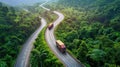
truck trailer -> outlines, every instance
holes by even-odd
[[[56,40],[56,45],[57,47],[62,53],[66,53],[66,47],[62,41],[58,40]]]

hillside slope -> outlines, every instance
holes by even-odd
[[[58,27],[55,34],[56,34],[57,39],[61,39],[66,45],[69,50],[81,61],[87,66],[96,67],[105,67],[103,66],[113,67],[120,66],[119,64],[120,62],[120,25],[120,1],[118,0],[97,0],[96,1],[92,0],[59,0],[56,4],[49,6],[47,7],[51,7],[53,9],[58,9],[58,7],[63,14],[64,12],[65,18],[65,19]]]
[[[4,4],[0,3],[0,67],[13,67],[15,60],[22,46],[22,45],[26,40],[34,31],[35,30],[36,30],[39,25],[40,27],[40,19],[38,18],[39,14],[35,13],[33,14],[29,12],[27,12],[21,9],[19,10],[15,8],[7,6]]]

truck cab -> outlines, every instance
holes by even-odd
[[[66,53],[66,47],[62,41],[58,40],[56,40],[56,44],[57,48],[61,51],[59,52]]]

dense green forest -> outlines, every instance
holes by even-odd
[[[39,4],[41,3],[36,4],[33,6],[16,7],[11,7],[8,5],[1,3],[0,4],[0,67],[13,67],[13,66],[18,55],[23,45],[22,45],[27,39],[40,25],[40,20],[39,16],[44,17],[47,21],[48,22],[50,23],[51,22],[57,18],[57,16],[51,12],[45,11],[43,8],[39,7]],[[61,63],[55,56],[47,46],[47,44],[46,43],[44,44],[45,41],[43,37],[44,35],[44,33],[43,33],[39,35],[38,39],[36,39],[36,41],[35,45],[36,45],[32,52],[31,57],[31,59],[32,65],[30,66],[34,67],[39,66],[43,66],[45,64],[47,66],[51,65],[51,64],[56,67],[59,67],[57,66],[61,65],[61,67],[63,67],[63,65]],[[43,55],[46,53],[48,56]],[[38,56],[38,51],[40,53]],[[28,10],[24,9],[27,8]],[[39,57],[40,54],[41,57]],[[40,47],[43,46],[45,47]],[[45,56],[44,58],[42,57]],[[44,46],[45,44],[46,46]],[[41,49],[38,49],[39,48]],[[39,61],[41,62],[38,62]]]
[[[58,4],[51,4],[51,6],[47,5],[47,7],[49,7],[54,10],[57,10],[61,12],[65,15],[65,19],[64,20],[58,27],[55,32],[57,39],[61,39],[66,45],[69,51],[70,50],[75,56],[75,57],[88,67],[119,67],[120,65],[120,44],[120,0],[60,0],[56,3]]]
[[[13,67],[14,64],[18,54],[22,46],[22,45],[26,40],[38,27],[39,25],[40,27],[40,19],[38,18],[39,14],[37,13],[26,12],[25,10],[17,8],[14,8],[1,3],[0,4],[0,67]]]
[[[120,16],[120,0],[58,0],[58,2],[48,3],[50,4],[45,6],[53,10],[57,10],[64,14],[65,18],[63,22],[56,28],[55,32],[56,38],[62,40],[65,44],[68,50],[79,60],[85,65],[88,67],[120,67]],[[39,16],[41,16],[48,20],[46,21],[49,23],[53,21],[57,18],[57,16],[51,12],[48,12],[37,6],[40,4],[37,4],[34,6],[25,7],[31,11],[26,11],[20,8],[14,8],[4,4],[0,3],[0,67],[13,67],[14,64],[18,54],[20,51],[22,47],[22,45],[27,39],[40,25],[40,20]],[[44,35],[45,29],[44,29],[39,35],[34,44],[34,48],[31,54],[31,60],[30,58],[31,66],[32,67],[63,67],[63,66],[47,45]]]

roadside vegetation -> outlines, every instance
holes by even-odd
[[[57,58],[49,47],[45,39],[45,32],[46,28],[44,28],[39,35],[34,44],[34,47],[31,53],[30,60],[31,67],[64,67],[60,60],[57,59],[59,58]],[[48,24],[56,20],[57,19],[57,15],[56,15],[51,11],[46,11],[46,10],[40,7],[36,7],[37,11],[35,12],[39,12],[41,17],[42,17],[46,20]],[[42,13],[41,10],[41,8],[42,9]]]
[[[50,5],[46,5],[47,7],[52,9],[53,10],[57,10],[64,14],[65,18],[63,22],[58,26],[55,32],[57,39],[59,39],[63,41],[67,47],[70,52],[71,53],[79,60],[88,67],[120,67],[120,16],[120,1],[118,0],[67,0],[59,0],[59,1],[55,3],[51,3]],[[22,45],[27,39],[40,25],[40,20],[39,16],[43,17],[48,20],[46,21],[49,23],[53,21],[58,17],[51,12],[48,12],[37,6],[40,4],[37,4],[34,6],[25,7],[31,11],[26,11],[20,8],[14,8],[4,4],[0,3],[0,67],[13,67],[18,54],[20,52]],[[34,67],[63,67],[63,65],[58,59],[52,52],[45,41],[45,37],[44,36],[45,28],[39,35],[34,44],[34,48],[31,54],[31,60],[30,58],[31,66]]]
[[[39,35],[34,44],[34,49],[32,50],[31,57],[31,61],[30,59],[31,63],[31,67],[63,67],[63,65],[60,61],[59,59],[58,61],[58,59],[53,53],[47,44],[46,40],[45,39],[45,29],[46,31],[45,27]]]
[[[27,39],[40,25],[40,18],[38,16],[40,15],[37,13],[28,12],[22,9],[10,7],[10,6],[0,3],[0,67],[13,67],[18,54],[21,49],[22,45]]]
[[[120,65],[120,44],[120,1],[118,0],[95,0],[97,1],[91,0],[60,0],[56,3],[58,4],[51,4],[51,6],[46,6],[54,10],[56,10],[56,9],[61,12],[65,15],[65,19],[64,20],[58,27],[55,32],[57,39],[59,39],[63,41],[67,47],[75,56],[75,57],[88,67],[119,67]]]
[[[40,17],[45,17],[43,18],[47,19],[48,23],[49,23],[56,19],[57,18],[56,15],[51,12],[47,12],[47,11],[40,7],[39,8],[39,3],[33,6],[25,6],[24,8],[18,7],[11,7],[8,5],[1,3],[0,4],[0,67],[13,67],[15,63],[17,57],[23,45],[22,45],[35,30],[39,27],[41,23],[40,22]],[[39,65],[39,61],[42,59],[48,59],[45,61],[42,60],[46,66],[47,66],[51,64],[54,66],[54,67],[56,66],[58,67],[58,65],[62,65],[58,59],[53,55],[54,54],[48,51],[49,49],[46,44],[46,43],[42,45],[46,45],[45,48],[43,48],[41,46],[42,51],[44,49],[46,53],[47,50],[46,56],[47,54],[48,56],[44,58],[39,57],[33,58],[31,59],[34,60],[37,58],[37,60],[36,61],[32,61],[30,62],[34,62],[33,65],[33,67],[36,65],[37,66],[35,63],[38,63],[39,66],[41,63],[41,61]],[[41,43],[46,42],[44,41],[46,40],[42,39],[43,41],[39,42]],[[40,55],[44,55],[44,51],[43,53],[40,53]],[[36,53],[33,53],[32,58],[33,56],[33,55],[37,55]],[[57,63],[55,64],[53,65],[53,63]],[[38,51],[37,48],[36,50]],[[49,62],[48,64],[46,63]],[[34,50],[32,51],[34,52]],[[40,50],[39,52],[41,52]]]
[[[39,13],[39,15],[45,19],[48,23],[52,22],[57,19],[57,15],[52,12],[53,11],[48,11],[39,6],[40,4],[39,3],[34,6],[24,7],[27,8],[31,11],[33,12],[31,13]],[[43,6],[47,6],[45,5],[47,4],[43,5]],[[34,8],[34,9],[33,10],[33,8]]]
[[[45,18],[48,23],[51,23],[57,19],[57,15],[55,14],[51,11],[44,11],[46,12],[42,12],[44,13],[40,15],[43,15],[41,16]]]

